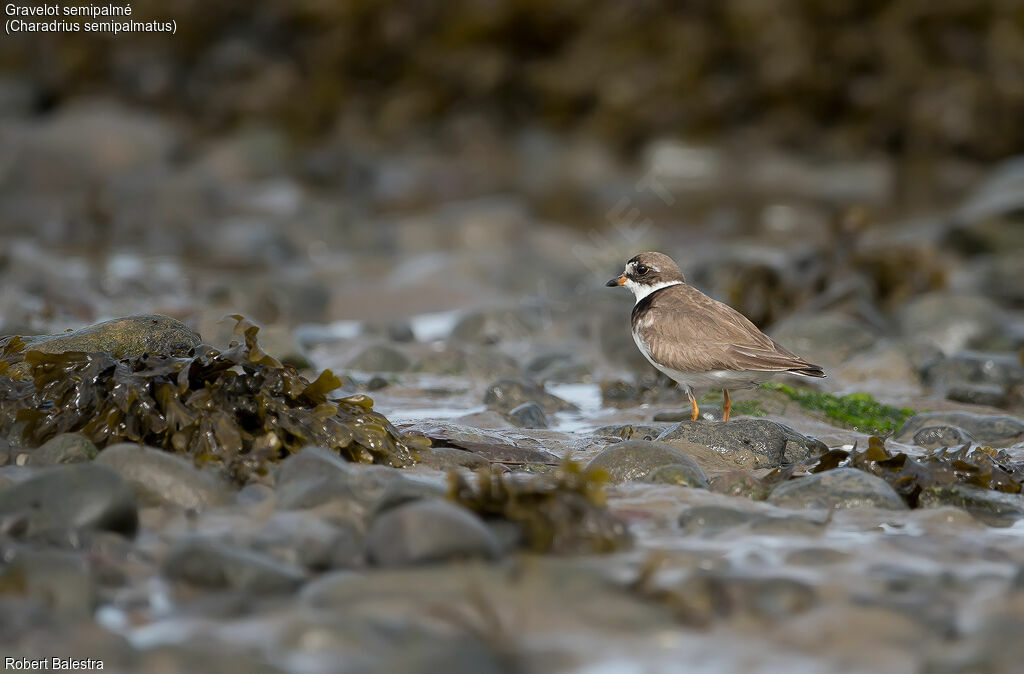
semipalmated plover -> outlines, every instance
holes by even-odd
[[[693,388],[721,388],[724,394],[723,421],[729,420],[731,405],[729,389],[753,388],[771,377],[782,372],[814,377],[825,377],[822,368],[804,360],[782,347],[762,332],[740,313],[727,305],[711,298],[686,283],[684,276],[673,260],[660,252],[644,252],[630,259],[621,275],[607,282],[607,287],[625,286],[635,295],[636,302],[631,314],[632,335],[639,349],[652,365],[678,383],[686,392],[692,407],[692,419],[697,420],[699,411]]]

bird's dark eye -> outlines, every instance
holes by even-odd
[[[637,273],[642,276],[642,275],[646,275],[650,270],[646,265],[638,265],[636,268]]]

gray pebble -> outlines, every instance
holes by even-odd
[[[463,508],[441,500],[421,500],[393,507],[379,514],[372,522],[367,537],[367,550],[370,560],[378,566],[393,567],[408,566],[466,558],[479,558],[494,559],[500,554],[497,540],[480,518]]]
[[[115,471],[103,466],[85,463],[63,465],[45,469],[37,475],[0,491],[0,516],[7,515],[24,514],[28,517],[30,534],[82,529],[108,530],[133,536],[139,523],[134,491]]]
[[[832,470],[809,475],[779,484],[768,497],[768,501],[778,506],[794,508],[831,508],[842,509],[864,507],[874,507],[901,510],[907,509],[906,504],[890,485],[880,478],[855,468],[839,468]]]
[[[509,411],[507,416],[514,425],[524,428],[548,428],[549,424],[548,420],[542,408],[536,402],[530,401],[518,406]]]
[[[129,443],[119,443],[106,447],[94,462],[114,470],[133,486],[141,502],[148,505],[159,505],[170,504],[188,508],[198,509],[228,503],[234,498],[233,491],[225,481],[210,471],[197,468],[190,459],[155,448]]]
[[[28,456],[27,465],[53,465],[67,463],[78,463],[90,461],[97,456],[98,450],[92,442],[80,434],[76,433],[64,433],[54,437],[32,451]]]

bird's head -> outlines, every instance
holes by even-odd
[[[674,261],[666,255],[658,252],[644,252],[633,257],[626,264],[622,274],[606,283],[607,287],[624,286],[632,292],[638,302],[651,293],[664,287],[686,282],[684,276]]]

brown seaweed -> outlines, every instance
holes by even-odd
[[[607,510],[603,485],[607,478],[602,471],[585,469],[579,464],[567,459],[554,471],[538,475],[502,474],[489,469],[477,471],[475,482],[462,473],[452,472],[449,477],[449,498],[487,519],[505,520],[519,525],[522,547],[537,553],[579,554],[611,552],[629,546],[631,539],[626,524]]]
[[[81,432],[100,448],[116,442],[138,442],[194,457],[197,462],[223,465],[234,478],[243,483],[266,473],[269,461],[276,461],[308,445],[324,446],[355,462],[405,466],[417,460],[416,447],[425,441],[403,435],[382,415],[372,410],[373,401],[363,394],[331,399],[330,395],[342,382],[328,369],[311,382],[261,349],[257,340],[258,327],[236,315],[239,339],[223,351],[202,343],[186,357],[149,354],[118,360],[107,354],[78,352],[52,353],[24,349],[24,344],[10,340],[3,346],[6,357],[19,350],[27,366],[27,377],[0,376],[0,428],[9,428],[22,421],[24,442],[36,446],[63,432]]]
[[[1024,461],[1013,459],[1005,450],[965,445],[955,448],[936,449],[919,456],[888,450],[880,437],[872,436],[866,449],[849,451],[834,449],[821,456],[810,472],[822,472],[842,466],[858,468],[884,479],[897,491],[910,507],[917,507],[921,492],[930,487],[960,484],[1008,493],[1021,493],[1024,482]]]

